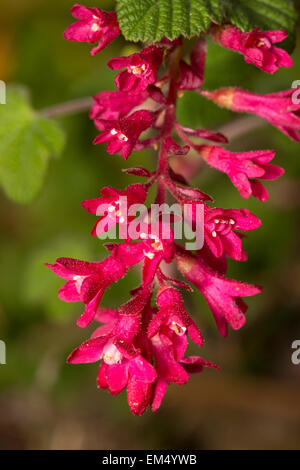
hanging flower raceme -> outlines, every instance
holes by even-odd
[[[248,199],[251,195],[264,202],[268,199],[268,192],[259,180],[274,180],[280,177],[285,172],[281,167],[268,163],[275,157],[275,151],[265,150],[236,153],[231,152],[219,146],[200,145],[197,149],[199,153],[209,165],[227,174],[243,198]]]
[[[91,50],[91,55],[95,55],[112,42],[120,33],[116,13],[104,11],[97,8],[89,8],[79,4],[76,4],[71,10],[73,17],[79,20],[68,27],[64,34],[65,39],[73,41],[94,43],[98,42],[98,45]]]
[[[286,51],[273,45],[275,43],[281,42],[287,38],[288,34],[285,30],[269,31],[260,31],[259,27],[254,29],[250,32],[243,32],[237,28],[231,25],[215,26],[210,31],[215,41],[224,47],[238,52],[244,55],[245,61],[256,66],[265,72],[273,74],[278,71],[279,67],[291,67],[293,63],[292,59]]]
[[[213,368],[218,366],[198,356],[185,356],[189,340],[202,348],[204,341],[200,330],[185,308],[179,289],[192,290],[190,283],[198,288],[208,303],[220,332],[226,337],[229,324],[235,331],[245,325],[247,305],[241,298],[256,295],[262,291],[262,287],[226,278],[228,256],[237,261],[246,261],[247,255],[241,244],[246,232],[259,228],[262,222],[248,210],[216,207],[212,197],[196,187],[191,187],[186,179],[192,172],[183,174],[169,164],[170,159],[181,162],[181,169],[187,162],[186,154],[192,149],[210,165],[228,176],[243,198],[252,196],[266,202],[268,194],[261,181],[274,180],[283,174],[283,169],[270,163],[276,154],[272,150],[262,150],[234,153],[219,146],[228,143],[226,136],[216,130],[185,128],[177,119],[177,100],[187,90],[194,90],[221,106],[235,111],[255,114],[264,118],[296,141],[300,141],[300,104],[292,98],[296,89],[265,95],[259,95],[237,88],[225,88],[214,91],[203,90],[207,52],[206,39],[204,34],[193,43],[189,59],[183,58],[183,41],[179,38],[172,41],[165,38],[134,54],[109,60],[108,65],[112,70],[120,70],[115,79],[118,91],[103,91],[95,96],[90,116],[101,133],[95,138],[94,144],[105,142],[108,154],[121,154],[126,161],[132,152],[148,148],[159,149],[157,169],[152,171],[138,165],[124,170],[127,174],[145,179],[122,190],[111,187],[102,188],[99,197],[83,201],[82,205],[89,212],[99,217],[92,231],[93,236],[100,236],[119,225],[120,240],[105,243],[110,255],[101,262],[93,263],[61,257],[48,267],[67,282],[59,289],[59,297],[66,302],[83,302],[86,308],[76,324],[85,328],[94,319],[101,323],[87,341],[73,351],[67,361],[72,364],[100,362],[97,385],[114,396],[126,388],[130,411],[139,416],[150,406],[155,412],[159,409],[169,383],[185,384],[190,374],[201,372],[204,367]],[[274,45],[286,38],[285,31],[261,31],[257,28],[245,33],[232,25],[212,26],[209,32],[222,46],[242,53],[247,61],[270,73],[292,65],[290,55]],[[115,13],[77,5],[71,10],[77,21],[64,32],[67,39],[99,44],[92,50],[93,56],[111,42],[120,32]],[[141,268],[140,285],[132,290],[129,302],[115,309],[99,308],[100,301],[106,289],[118,281],[134,266],[137,272],[139,263]],[[176,221],[186,222],[203,243],[183,246],[176,243]],[[180,211],[167,221],[164,217],[167,197],[174,198]],[[153,216],[151,207],[143,206],[157,184],[155,203],[162,211]],[[166,267],[172,269],[176,267],[190,284],[177,279],[175,272],[168,276],[163,272]],[[150,131],[144,140],[140,136],[146,130]],[[153,298],[156,292],[156,306]]]
[[[270,123],[292,139],[298,142],[300,141],[300,105],[299,100],[293,100],[294,93],[298,93],[299,89],[292,89],[281,92],[263,95],[253,93],[237,88],[224,88],[214,91],[201,90],[201,94],[214,102],[220,106],[238,112],[255,114],[270,122]]]

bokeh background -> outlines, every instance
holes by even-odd
[[[183,387],[171,385],[158,414],[147,412],[143,417],[134,417],[129,413],[124,392],[117,398],[95,388],[97,365],[75,366],[66,365],[65,359],[72,349],[88,337],[89,331],[79,329],[74,323],[82,308],[79,304],[65,304],[57,299],[56,292],[62,282],[42,264],[63,256],[94,260],[106,256],[102,243],[88,235],[95,219],[81,208],[80,201],[95,197],[103,185],[123,187],[138,179],[121,173],[121,167],[141,164],[153,169],[156,155],[145,152],[134,154],[127,163],[117,156],[107,156],[103,146],[93,147],[92,142],[96,132],[86,113],[59,119],[67,134],[67,143],[61,158],[50,162],[44,186],[36,200],[28,206],[13,203],[0,192],[0,338],[7,343],[7,365],[0,365],[0,449],[11,449],[294,449],[300,447],[300,367],[291,363],[292,342],[300,337],[300,259],[299,240],[300,226],[299,209],[300,147],[267,124],[234,139],[230,148],[237,150],[272,148],[277,150],[276,163],[285,167],[286,173],[279,181],[268,184],[270,199],[265,205],[254,199],[243,201],[225,175],[204,166],[194,180],[194,184],[215,197],[216,204],[222,207],[247,207],[263,219],[263,226],[244,241],[250,260],[245,263],[230,262],[229,276],[241,280],[263,284],[265,289],[262,295],[250,299],[246,325],[240,332],[231,332],[226,340],[220,337],[200,294],[187,295],[186,303],[207,339],[201,355],[221,365],[222,371],[207,370]],[[89,56],[89,45],[66,42],[61,35],[71,21],[70,10],[73,0],[0,0],[0,78],[8,83],[19,83],[29,88],[36,109],[114,88],[113,73],[105,64],[111,56],[131,53],[138,47],[119,39],[95,58]],[[273,92],[290,88],[293,81],[300,78],[299,46],[294,53],[295,67],[270,76],[244,63],[242,57],[209,43],[206,86],[210,88],[229,85],[238,85],[256,92]],[[185,125],[220,127],[240,117],[227,111],[222,111],[191,92],[179,101],[179,117]],[[128,298],[128,290],[138,284],[138,275],[134,271],[107,293],[102,304],[115,307]],[[114,5],[112,1],[83,2],[84,5],[110,9]]]

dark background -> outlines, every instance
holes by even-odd
[[[96,132],[86,113],[59,120],[67,132],[67,144],[61,159],[51,161],[45,184],[37,199],[29,206],[16,205],[0,193],[0,338],[7,343],[7,365],[0,365],[0,449],[219,449],[283,449],[300,447],[300,366],[291,364],[292,342],[300,337],[299,191],[300,161],[300,146],[267,125],[234,140],[230,148],[241,151],[264,148],[277,149],[276,163],[286,168],[286,174],[278,181],[267,184],[271,198],[264,204],[252,198],[244,202],[224,174],[204,167],[193,183],[214,196],[217,205],[224,207],[247,207],[263,220],[263,226],[244,241],[250,260],[245,263],[230,262],[229,277],[265,285],[263,295],[250,299],[246,325],[240,332],[231,332],[225,340],[218,333],[200,293],[186,296],[186,305],[200,326],[207,341],[201,354],[221,365],[222,371],[207,370],[184,386],[170,386],[160,411],[156,415],[148,411],[143,417],[134,417],[129,412],[124,392],[117,398],[95,388],[97,365],[75,366],[65,365],[65,359],[72,349],[86,339],[93,328],[83,331],[74,324],[82,308],[79,304],[65,304],[57,299],[56,293],[61,283],[43,264],[63,255],[93,260],[106,255],[101,242],[88,235],[95,219],[81,208],[80,201],[95,197],[103,185],[112,185],[122,188],[138,179],[121,173],[120,168],[141,164],[153,169],[156,157],[149,151],[132,155],[128,163],[118,156],[108,156],[103,146],[93,147],[92,142]],[[66,42],[61,35],[72,20],[69,11],[74,2],[66,0],[0,0],[0,79],[29,86],[34,106],[38,109],[72,99],[91,95],[106,89],[114,89],[113,74],[105,64],[111,56],[133,53],[138,47],[119,39],[95,58],[89,56],[90,45]],[[300,78],[299,46],[294,53],[295,67],[272,76],[244,63],[242,57],[209,43],[206,86],[211,88],[235,84],[253,91],[269,93],[290,88],[293,81]],[[179,102],[179,117],[182,124],[217,128],[240,117],[229,112],[220,110],[193,93],[187,93]],[[128,298],[128,290],[138,284],[138,274],[132,273],[105,295],[103,305],[115,307]],[[84,2],[84,5],[110,9],[113,1]]]

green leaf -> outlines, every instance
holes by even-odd
[[[170,39],[174,39],[182,35],[186,37],[191,37],[199,34],[208,29],[212,21],[216,23],[221,22],[225,15],[225,7],[228,0],[122,0],[118,0],[117,7],[118,20],[122,31],[126,39],[134,41],[159,41],[165,36]]]
[[[182,35],[189,38],[200,34],[208,30],[212,22],[217,23],[228,22],[235,25],[244,31],[248,31],[259,26],[264,29],[286,29],[291,36],[286,44],[288,49],[292,49],[294,44],[297,15],[293,0],[117,0],[117,9],[118,19],[122,32],[127,40],[136,41],[159,41],[165,36],[170,39],[174,39]]]
[[[19,203],[28,203],[32,201],[38,193],[43,183],[47,167],[48,161],[50,156],[59,156],[62,151],[64,144],[64,133],[56,122],[38,115],[33,109],[30,104],[28,94],[23,88],[11,87],[7,92],[6,105],[0,105],[0,183],[8,197]]]

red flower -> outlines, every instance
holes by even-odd
[[[196,256],[178,247],[176,254],[177,265],[182,274],[200,290],[206,299],[212,311],[218,328],[222,335],[226,337],[227,331],[227,323],[229,323],[233,329],[240,329],[244,324],[246,319],[244,314],[247,310],[247,306],[241,298],[258,294],[262,291],[261,287],[252,285],[229,279],[224,278],[207,265],[200,255]]]
[[[68,27],[64,34],[65,39],[73,41],[94,43],[98,42],[98,45],[92,49],[91,53],[93,56],[111,43],[120,33],[116,15],[114,12],[109,12],[101,10],[97,8],[89,8],[79,4],[75,4],[71,10],[73,17],[80,20],[74,23]]]
[[[108,142],[106,147],[107,153],[112,154],[120,152],[125,160],[127,160],[134,149],[135,146],[141,133],[150,127],[152,123],[152,115],[149,111],[141,110],[135,112],[126,118],[122,118],[119,120],[103,120],[99,119],[98,121],[103,127],[104,131],[94,140],[94,144],[98,144],[104,142]]]
[[[204,80],[205,62],[207,50],[207,46],[206,41],[204,37],[200,37],[196,42],[193,48],[191,55],[191,63],[189,66],[184,60],[180,61],[180,79],[178,85],[178,90],[194,90],[198,88],[203,84]]]
[[[148,335],[151,339],[151,346],[155,361],[155,365],[157,373],[157,380],[155,384],[151,407],[153,411],[157,411],[160,406],[166,390],[168,383],[185,384],[189,379],[189,373],[198,373],[202,371],[204,366],[208,367],[219,368],[213,364],[197,356],[186,357],[184,356],[188,343],[186,331],[188,331],[192,339],[201,347],[203,343],[202,337],[198,329],[185,310],[179,293],[169,286],[159,294],[157,301],[160,308],[157,314],[155,311],[148,329]]]
[[[198,147],[198,151],[209,165],[227,174],[236,188],[237,188],[243,198],[248,199],[251,195],[264,202],[268,199],[268,193],[263,184],[257,179],[268,180],[274,180],[280,177],[284,172],[283,168],[269,163],[275,156],[275,152],[270,150],[264,150],[235,153],[229,151],[219,146],[210,146],[204,145]]]
[[[278,71],[279,67],[291,67],[293,62],[289,54],[283,49],[273,46],[273,43],[281,42],[289,35],[285,30],[269,31],[260,31],[259,27],[254,29],[250,32],[244,32],[233,26],[227,25],[229,26],[216,27],[212,28],[212,35],[214,39],[224,47],[239,52],[244,55],[245,61],[256,66],[265,72],[273,74]]]
[[[126,116],[132,109],[141,104],[146,100],[148,94],[145,90],[141,94],[131,95],[126,92],[114,91],[105,91],[98,94],[93,98],[95,102],[91,109],[90,118],[94,119],[96,127],[101,130],[104,128],[101,120],[117,120]]]
[[[101,190],[101,198],[90,199],[82,202],[82,206],[89,212],[93,214],[100,215],[100,217],[93,228],[92,233],[93,236],[98,236],[104,232],[109,230],[118,223],[127,225],[135,217],[131,216],[128,217],[128,209],[134,204],[142,204],[146,201],[147,193],[142,184],[134,184],[129,186],[124,191],[116,189],[112,187],[106,187]]]
[[[155,83],[157,76],[157,71],[161,64],[163,55],[163,49],[155,46],[150,46],[143,50],[139,54],[135,53],[127,57],[119,57],[111,59],[108,63],[108,66],[113,70],[119,70],[125,68],[127,69],[119,73],[116,77],[115,82],[120,91],[129,92],[135,94],[144,91],[151,84]]]
[[[168,286],[164,286],[160,291],[157,297],[157,303],[160,308],[149,324],[148,335],[151,338],[157,334],[160,330],[164,331],[167,329],[172,336],[174,336],[174,343],[176,336],[182,336],[188,333],[193,341],[199,346],[203,346],[203,338],[198,328],[195,323],[190,317],[186,311],[181,297],[179,293],[175,288]]]
[[[120,262],[112,256],[110,256],[101,262],[93,263],[83,261],[70,258],[58,258],[55,264],[46,264],[52,271],[60,277],[67,280],[67,283],[59,289],[58,295],[61,300],[68,302],[75,302],[82,301],[86,306],[84,312],[77,321],[77,325],[81,327],[85,327],[93,320],[102,297],[107,287],[121,279],[126,273],[126,267]]]
[[[300,142],[300,137],[299,133],[300,127],[300,105],[298,101],[294,103],[292,97],[294,93],[297,93],[298,89],[292,89],[281,92],[263,95],[253,93],[237,88],[224,88],[212,92],[205,90],[201,91],[202,95],[210,99],[220,106],[234,111],[255,114],[270,122],[274,126],[294,140]]]
[[[145,336],[145,332],[140,331],[142,312],[149,300],[150,289],[142,289],[126,304],[117,311],[99,310],[95,319],[107,323],[96,330],[90,339],[74,350],[68,358],[68,362],[73,364],[84,363],[91,363],[102,360],[98,375],[97,382],[99,388],[106,389],[113,395],[117,395],[127,386],[128,403],[132,412],[138,415],[142,414],[150,403],[152,394],[152,386],[157,376],[155,369],[147,359],[147,351],[136,347],[136,343],[140,347],[139,336]]]
[[[132,266],[144,260],[143,268],[142,281],[143,285],[147,285],[151,284],[162,260],[169,264],[174,256],[174,235],[172,229],[169,225],[161,223],[154,223],[150,226],[148,223],[140,222],[136,222],[136,225],[131,227],[128,234],[131,239],[140,241],[128,244],[126,243],[120,244],[113,247],[113,255],[126,266]]]
[[[210,208],[205,205],[205,221],[204,225],[205,235],[205,241],[214,256],[218,258],[225,254],[238,261],[247,260],[247,255],[242,247],[241,232],[238,231],[247,231],[257,229],[261,224],[260,219],[253,214],[247,209],[232,209]]]

